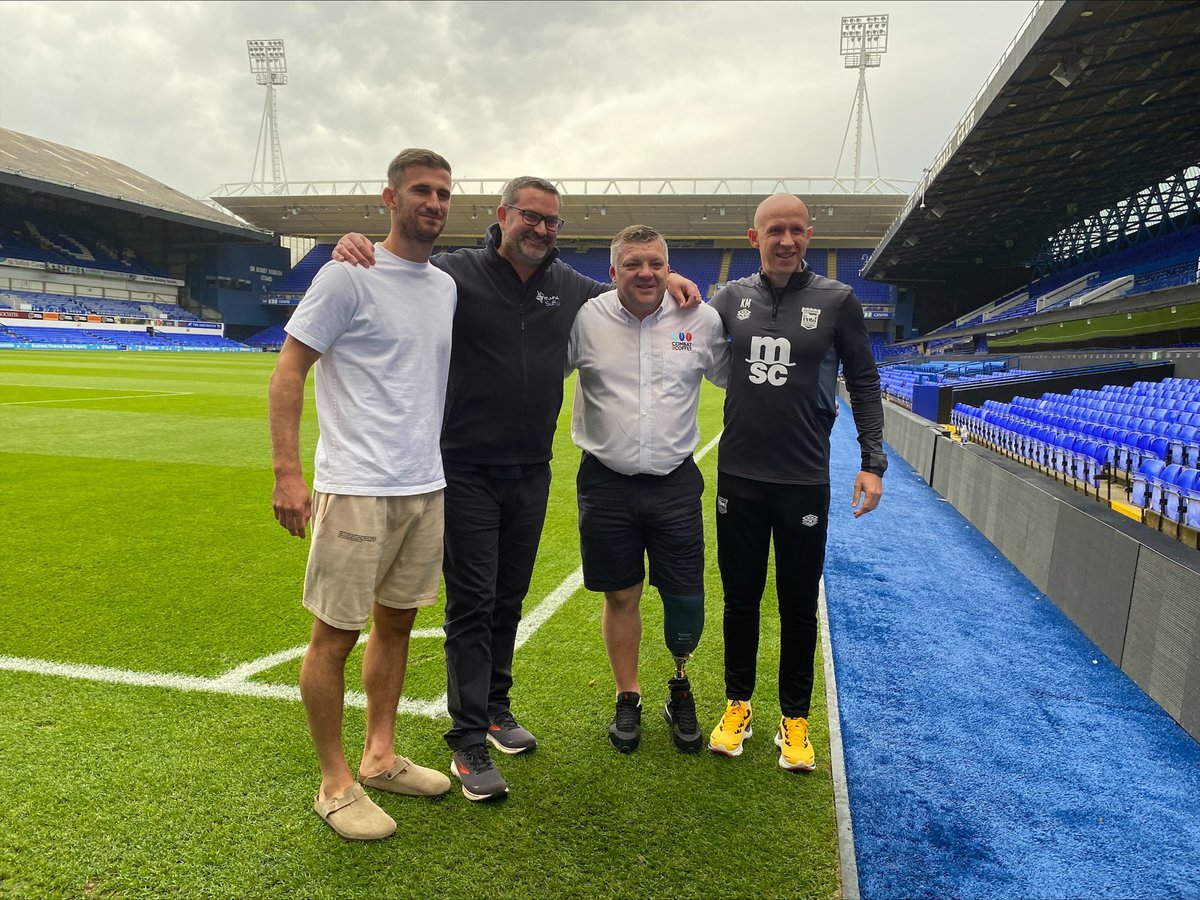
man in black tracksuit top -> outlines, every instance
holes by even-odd
[[[553,438],[562,403],[568,339],[576,313],[587,300],[612,288],[580,274],[558,258],[555,242],[561,223],[558,190],[543,178],[519,177],[505,185],[495,224],[488,228],[486,246],[439,254],[430,261],[454,278],[458,291],[441,446],[446,480],[444,553],[447,702],[453,725],[444,735],[454,754],[451,767],[469,800],[487,800],[504,794],[508,787],[491,761],[486,743],[507,754],[533,750],[537,741],[511,714],[512,663],[523,600],[529,587],[547,507]],[[340,241],[334,258],[368,264],[374,261],[372,244],[360,235],[348,235]],[[696,285],[674,274],[669,281],[674,296],[686,295],[689,305],[700,302]]]
[[[780,726],[774,742],[781,747],[780,766],[789,770],[812,770],[815,761],[807,733],[817,632],[818,590],[824,562],[830,494],[829,435],[835,419],[838,367],[842,364],[862,453],[861,471],[855,481],[852,503],[856,517],[877,506],[887,463],[882,444],[883,418],[880,384],[860,303],[848,286],[815,274],[802,263],[812,231],[806,207],[791,195],[774,195],[759,205],[749,239],[761,251],[762,271],[728,284],[712,299],[732,342],[732,359],[719,452],[716,520],[719,566],[725,595],[724,630],[727,709],[710,739],[710,749],[723,755],[740,756],[743,740],[752,734],[750,702],[755,683],[760,604],[765,585],[770,540],[774,537],[781,644],[779,668]]]

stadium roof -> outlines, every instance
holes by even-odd
[[[1047,0],[1032,11],[1027,27],[1017,37],[865,267],[867,277],[891,282],[949,281],[970,271],[1026,268],[1034,264],[1046,240],[1062,230],[1200,162],[1200,3],[1159,0]]]
[[[898,191],[896,182],[877,180],[868,183],[869,193],[846,193],[851,185],[833,178],[741,178],[697,179],[549,179],[561,190],[563,218],[568,222],[560,236],[560,242],[610,240],[620,229],[631,224],[650,224],[669,239],[744,244],[757,205],[765,197],[776,192],[793,192],[806,200],[812,216],[817,246],[873,247],[905,203],[907,195]],[[284,234],[332,240],[352,230],[378,236],[388,231],[388,218],[379,198],[384,182],[380,181],[291,183],[278,186],[225,185],[212,199],[254,225]],[[475,242],[491,222],[505,179],[455,180],[450,215],[442,242]]]
[[[187,196],[125,165],[103,157],[0,127],[0,184],[30,191],[170,220],[187,225],[213,229],[234,236],[256,240],[271,239],[272,235],[244,223],[200,200]]]

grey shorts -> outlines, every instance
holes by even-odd
[[[360,630],[367,624],[374,603],[397,609],[419,608],[437,602],[443,556],[443,490],[418,495],[375,497],[314,493],[311,544],[305,578],[303,605],[319,618],[336,629]]]

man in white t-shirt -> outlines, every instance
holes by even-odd
[[[391,215],[390,233],[376,248],[377,265],[367,270],[332,261],[320,270],[286,328],[288,334],[269,386],[269,414],[275,476],[273,503],[276,520],[292,534],[303,539],[311,519],[312,537],[302,602],[314,615],[312,635],[300,674],[300,688],[322,776],[313,810],[342,837],[354,840],[382,839],[395,832],[396,822],[364,793],[363,785],[410,796],[441,796],[452,786],[447,777],[395,753],[396,708],[404,681],[410,635],[418,609],[436,602],[442,561],[444,479],[439,446],[457,294],[454,280],[428,263],[433,244],[445,226],[451,194],[451,166],[435,152],[409,149],[392,160],[382,198]],[[351,774],[342,745],[345,663],[369,618],[373,621],[363,658],[362,680],[367,698],[366,740],[357,779]],[[311,499],[299,456],[299,428],[307,374],[314,365],[319,437]]]
[[[642,628],[640,606],[649,558],[649,582],[658,588],[664,607],[664,640],[676,666],[663,710],[678,750],[697,753],[703,743],[685,664],[700,640],[704,619],[704,545],[701,499],[704,480],[692,456],[699,439],[697,412],[703,377],[724,388],[730,365],[730,351],[719,315],[705,304],[687,310],[664,300],[669,269],[667,243],[657,231],[642,224],[623,229],[612,242],[610,274],[617,288],[588,301],[575,318],[568,345],[568,369],[578,369],[571,435],[583,452],[577,482],[581,550],[585,587],[603,593],[602,633],[616,688],[615,714],[609,728],[609,741],[618,752],[631,753],[639,747],[641,732],[641,690],[637,669]]]

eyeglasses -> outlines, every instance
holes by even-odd
[[[545,223],[546,230],[549,232],[557,232],[562,226],[566,224],[565,220],[557,216],[546,216],[533,211],[521,208],[511,204],[504,204],[507,208],[512,209],[520,213],[523,222],[530,227],[535,227],[540,223]]]

